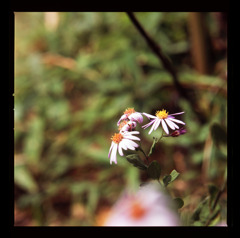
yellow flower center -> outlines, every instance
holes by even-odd
[[[155,115],[160,119],[166,119],[168,116],[168,112],[165,111],[167,110],[162,109],[164,110],[158,111],[157,111]]]
[[[115,133],[111,138],[112,141],[117,144],[120,143],[123,138],[123,135],[120,133]]]
[[[128,116],[129,116],[133,113],[135,112],[134,108],[127,108],[124,113],[125,114]]]
[[[143,207],[142,206],[139,202],[134,201],[131,205],[130,214],[133,219],[139,219],[143,217],[146,213],[146,209]]]

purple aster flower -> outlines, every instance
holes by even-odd
[[[170,134],[169,133],[168,125],[172,130],[179,129],[178,125],[176,123],[182,124],[185,125],[185,124],[183,121],[175,119],[174,115],[179,115],[184,113],[185,112],[181,112],[172,114],[167,114],[169,113],[165,111],[167,110],[162,110],[156,112],[155,116],[145,113],[141,113],[144,115],[149,119],[152,120],[147,124],[142,127],[142,128],[146,129],[148,127],[152,125],[152,126],[148,134],[152,134],[150,133],[154,130],[156,130],[162,123],[162,127],[166,133],[166,134]]]

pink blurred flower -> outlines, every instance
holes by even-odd
[[[122,149],[127,150],[127,149],[134,150],[139,146],[136,142],[132,141],[135,140],[139,140],[140,142],[140,138],[137,137],[132,134],[139,134],[139,132],[138,131],[134,131],[130,132],[126,131],[125,132],[119,133],[115,133],[112,137],[111,139],[112,141],[109,152],[108,157],[109,159],[110,157],[110,163],[111,165],[113,161],[116,165],[117,163],[117,151],[119,152],[120,156],[122,156],[124,155]]]
[[[105,222],[104,226],[180,226],[180,220],[174,207],[169,196],[159,189],[159,185],[153,184],[148,184],[141,187],[139,191],[135,194],[131,193],[131,194],[127,193],[123,194],[117,202],[113,207],[110,213]]]
[[[157,116],[154,116],[147,113],[141,113],[144,115],[149,119],[152,119],[149,123],[141,127],[145,129],[148,127],[152,125],[152,126],[148,134],[151,134],[152,131],[157,129],[160,125],[162,122],[162,127],[166,133],[166,134],[170,134],[169,133],[168,125],[172,130],[179,129],[178,125],[174,123],[177,123],[185,125],[185,124],[183,121],[175,119],[174,115],[179,115],[185,113],[183,112],[182,112],[171,114],[168,115],[168,111],[167,113],[166,110],[160,110],[162,111],[157,111],[155,115]]]

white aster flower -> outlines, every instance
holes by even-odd
[[[133,109],[135,108],[127,108],[124,112],[124,113],[121,117],[117,123],[118,127],[119,126],[121,121],[124,120],[129,119],[127,120],[134,121],[140,123],[144,122],[143,121],[143,118],[140,112],[137,112]]]
[[[124,132],[120,133],[116,133],[111,137],[112,141],[108,156],[109,159],[110,157],[110,163],[111,165],[113,161],[116,165],[117,163],[117,151],[119,152],[120,156],[124,156],[122,149],[127,150],[127,149],[134,150],[139,146],[136,142],[132,141],[135,140],[139,140],[140,142],[140,138],[137,137],[132,134],[139,134],[139,132],[137,131],[132,131],[130,132],[126,131]]]
[[[141,113],[144,115],[149,119],[151,119],[151,121],[147,124],[141,127],[145,129],[148,127],[152,125],[152,126],[148,134],[152,134],[150,133],[154,130],[156,130],[162,123],[162,127],[166,133],[167,134],[169,134],[168,125],[172,130],[179,129],[178,125],[174,123],[177,123],[185,125],[185,124],[183,121],[175,119],[174,115],[179,115],[185,113],[183,112],[182,112],[171,114],[168,115],[168,111],[167,113],[166,110],[162,110],[156,112],[155,116],[145,113]]]
[[[180,226],[180,220],[177,213],[173,203],[172,205],[171,199],[165,192],[159,189],[159,185],[154,184],[150,184],[142,186],[137,193],[124,193],[113,207],[110,212],[104,224],[106,226]]]

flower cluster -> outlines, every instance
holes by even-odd
[[[139,132],[135,130],[137,123],[143,123],[143,115],[147,117],[151,121],[142,127],[144,129],[149,128],[147,127],[152,126],[148,134],[151,134],[153,130],[155,130],[161,125],[167,136],[177,137],[178,136],[186,133],[186,129],[182,128],[179,129],[178,123],[184,125],[186,124],[182,121],[174,118],[177,115],[183,114],[184,112],[175,113],[170,115],[166,110],[156,111],[155,116],[144,112],[143,113],[137,112],[132,108],[127,108],[122,115],[118,121],[117,124],[119,132],[114,134],[111,138],[112,142],[110,148],[108,156],[110,159],[110,164],[114,163],[117,164],[117,150],[119,155],[123,157],[123,149],[125,150],[129,149],[134,150],[139,146],[134,140],[140,141],[140,138],[133,135],[139,134]],[[169,134],[169,128],[174,131]]]
[[[114,134],[111,139],[112,141],[109,152],[108,157],[109,159],[110,157],[110,164],[114,163],[117,164],[117,151],[119,152],[120,156],[123,156],[123,149],[126,150],[128,149],[133,150],[139,146],[134,140],[136,140],[141,141],[139,140],[141,139],[136,136],[133,135],[135,134],[139,134],[139,132],[134,130],[137,125],[137,122],[142,123],[143,122],[143,118],[141,114],[141,113],[135,111],[134,108],[127,108],[117,123],[119,132]]]

